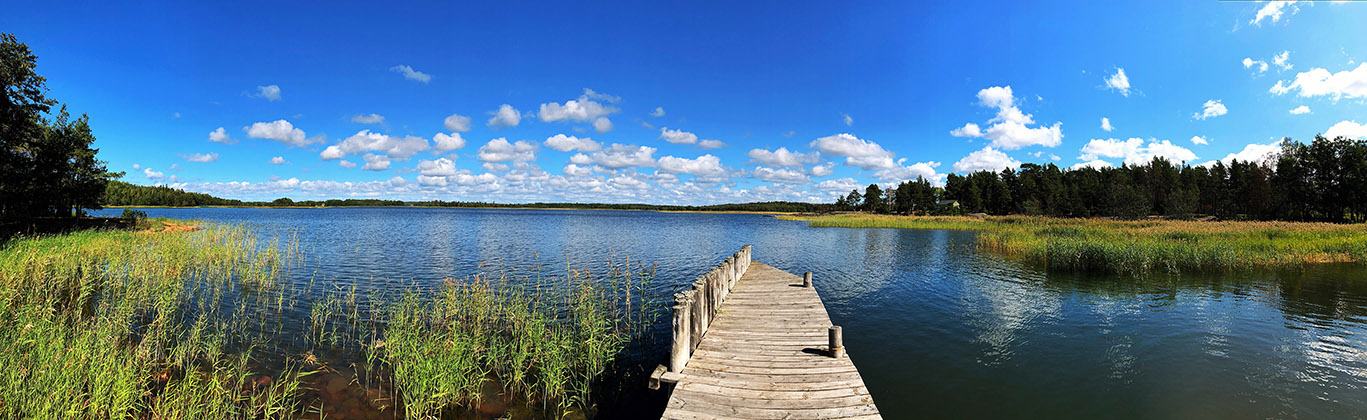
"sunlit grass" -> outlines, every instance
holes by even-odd
[[[1128,221],[1011,216],[980,219],[965,217],[924,217],[877,215],[832,215],[788,220],[805,220],[813,227],[895,228],[965,230],[981,231],[977,242],[982,249],[1044,263],[1051,269],[1074,271],[1094,271],[1133,274],[1164,272],[1234,271],[1262,267],[1292,267],[1304,264],[1332,262],[1367,263],[1367,225],[1351,225],[1293,222],[1148,220]]]

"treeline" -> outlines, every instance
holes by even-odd
[[[103,204],[107,206],[158,206],[181,207],[210,206],[235,206],[246,205],[242,201],[216,197],[208,194],[189,192],[165,186],[141,186],[115,180],[109,183],[104,193]]]
[[[36,58],[27,45],[21,43],[11,34],[0,34],[0,143],[0,222],[56,217],[68,218],[83,213],[83,209],[98,209],[108,180],[122,175],[107,171],[105,162],[96,158],[98,150],[91,147],[94,140],[87,115],[73,118],[62,104],[55,115],[50,113],[59,102],[46,96],[45,78],[36,73]]]
[[[1317,136],[1309,145],[1287,140],[1276,154],[1261,162],[1234,161],[1206,166],[1177,165],[1160,157],[1142,165],[1124,165],[1118,168],[1095,168],[1061,169],[1054,165],[1022,164],[1018,170],[981,171],[962,176],[950,173],[943,188],[933,187],[923,179],[902,183],[887,191],[872,184],[862,193],[856,190],[836,201],[836,209],[905,214],[946,214],[969,213],[1049,215],[1059,217],[1090,217],[1101,216],[1132,219],[1155,215],[1182,219],[1204,214],[1224,219],[1244,219],[1355,222],[1367,221],[1367,141]]]
[[[829,212],[833,207],[829,204],[778,201],[709,205],[702,206],[658,205],[632,203],[624,204],[602,203],[536,203],[512,204],[485,202],[475,202],[445,201],[435,200],[413,203],[419,206],[475,208],[528,208],[632,210],[667,211],[741,211],[764,212]]]

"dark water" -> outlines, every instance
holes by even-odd
[[[437,284],[446,277],[462,278],[480,271],[480,264],[599,267],[610,251],[659,266],[653,294],[667,297],[744,244],[753,244],[754,259],[794,273],[811,271],[834,322],[844,327],[846,346],[886,418],[1367,418],[1367,269],[1357,266],[1318,266],[1296,271],[1133,279],[1106,276],[1047,273],[1034,266],[975,251],[973,232],[819,228],[757,215],[655,213],[651,212],[373,208],[327,209],[202,209],[146,209],[151,216],[255,223],[268,233],[295,230],[308,254],[298,281],[359,282],[371,291]],[[661,412],[663,396],[642,392],[602,403],[613,417],[633,418]],[[641,370],[665,361],[663,347],[652,350],[659,358],[635,367]]]

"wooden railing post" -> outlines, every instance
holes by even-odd
[[[803,287],[807,288],[811,288],[812,286],[812,273],[810,272],[805,272],[803,276]]]
[[[692,348],[690,343],[691,327],[690,317],[692,300],[689,292],[685,291],[675,295],[675,304],[673,308],[673,339],[669,371],[674,372],[681,372],[688,361]]]
[[[831,326],[828,331],[829,347],[829,355],[834,358],[842,358],[845,352],[843,344],[842,330],[840,326]]]

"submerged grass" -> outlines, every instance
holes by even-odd
[[[1046,264],[1050,269],[1069,271],[1094,271],[1137,275],[1153,272],[1239,271],[1252,268],[1287,267],[1330,262],[1367,263],[1367,225],[1347,225],[1320,223],[1243,221],[1213,221],[1068,219],[1019,216],[988,217],[984,219],[965,217],[928,217],[873,215],[834,215],[805,218],[788,217],[789,220],[806,220],[812,227],[831,227],[937,229],[982,231],[977,242],[982,249]]]

